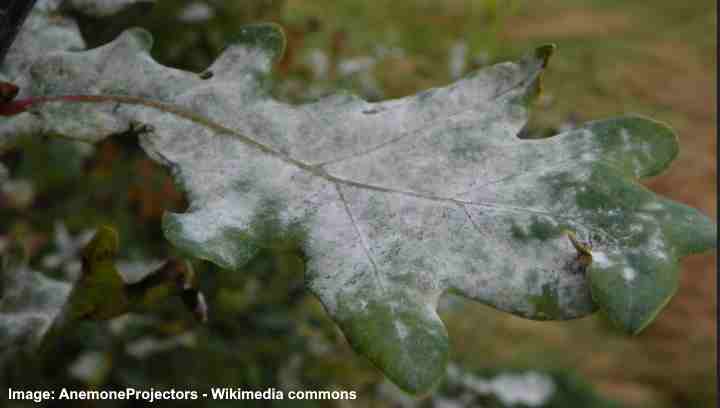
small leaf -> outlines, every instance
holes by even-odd
[[[201,293],[197,291],[192,270],[187,263],[174,260],[167,261],[158,269],[151,272],[137,282],[127,283],[115,266],[115,258],[118,252],[119,240],[116,231],[108,227],[100,227],[91,241],[84,249],[82,255],[82,274],[75,284],[62,313],[63,325],[80,320],[107,320],[134,310],[143,310],[170,296],[182,296],[187,306],[202,321],[206,320],[206,307]]]
[[[82,251],[82,270],[81,275],[75,284],[65,305],[62,318],[68,322],[72,322],[83,319],[109,319],[121,315],[127,311],[129,304],[125,291],[125,283],[122,277],[115,268],[114,262],[119,249],[119,239],[116,231],[108,227],[100,227],[93,238]]]

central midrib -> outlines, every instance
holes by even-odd
[[[461,206],[468,205],[480,206],[502,210],[532,213],[566,219],[572,219],[571,217],[541,210],[510,206],[489,202],[480,202],[460,200],[455,198],[425,194],[407,190],[402,190],[354,181],[329,174],[319,165],[310,165],[272,148],[208,118],[190,111],[177,105],[148,99],[140,97],[119,95],[74,95],[66,96],[38,97],[31,105],[56,102],[117,103],[146,106],[163,112],[172,114],[208,128],[220,134],[230,134],[242,143],[263,153],[281,160],[304,171],[308,172],[331,183],[380,192],[403,195],[416,198],[439,202],[449,203]]]

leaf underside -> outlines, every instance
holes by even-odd
[[[26,85],[25,96],[96,94],[125,96],[124,103],[43,103],[26,112],[0,121],[0,147],[28,135],[46,134],[94,142],[142,123],[149,126],[140,141],[147,154],[167,167],[189,198],[188,212],[165,214],[164,233],[175,246],[227,269],[238,270],[264,248],[303,252],[306,262],[306,284],[345,333],[350,344],[402,388],[416,394],[427,392],[444,374],[449,349],[447,331],[436,313],[438,296],[449,290],[507,312],[535,320],[562,320],[586,316],[599,308],[624,330],[635,334],[649,323],[677,289],[680,257],[715,247],[716,225],[695,209],[657,196],[636,181],[662,172],[678,153],[677,139],[670,127],[647,118],[630,116],[592,122],[545,140],[526,140],[517,136],[528,120],[528,107],[539,92],[541,76],[555,47],[544,45],[520,60],[487,67],[445,87],[432,89],[401,99],[372,103],[344,93],[299,106],[274,101],[264,84],[285,43],[282,31],[273,24],[249,25],[209,68],[211,79],[162,66],[150,58],[151,36],[140,29],[128,30],[110,44],[89,51],[38,53],[25,71],[0,66],[0,77]],[[592,263],[584,265],[566,232],[592,244]]]

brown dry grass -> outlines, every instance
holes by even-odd
[[[517,41],[532,39],[545,38],[599,36],[603,36],[624,31],[630,26],[632,20],[627,14],[616,12],[600,12],[580,9],[576,9],[549,16],[535,14],[513,18],[504,26],[509,27],[501,33],[501,37],[506,40]]]

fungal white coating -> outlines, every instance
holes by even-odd
[[[661,229],[657,226],[648,240],[648,251],[655,257],[662,260],[668,260],[668,252]]]
[[[634,149],[634,145],[632,142],[631,136],[629,131],[625,128],[621,128],[620,131],[621,139],[622,137],[623,150],[627,151],[631,151]]]
[[[608,268],[613,265],[612,264],[607,256],[604,252],[598,251],[592,251],[592,259],[593,263],[594,263],[602,268]]]
[[[642,175],[642,170],[644,167],[643,163],[641,161],[638,157],[633,157],[632,161],[633,163],[634,173],[639,176],[641,173]]]
[[[647,222],[653,223],[657,220],[652,215],[648,214],[641,213],[637,213],[635,216]]]
[[[211,66],[214,76],[208,80],[158,65],[148,56],[148,41],[140,31],[123,33],[115,42],[74,57],[73,61],[53,60],[71,70],[93,70],[95,60],[103,60],[103,67],[114,67],[113,84],[129,93],[171,99],[177,106],[221,124],[228,130],[218,131],[193,120],[144,106],[114,106],[119,125],[132,121],[152,124],[155,131],[141,136],[141,144],[151,157],[170,167],[190,199],[188,212],[166,216],[167,237],[181,248],[230,269],[238,268],[258,251],[251,240],[258,224],[270,222],[281,231],[299,224],[307,259],[308,285],[332,314],[338,311],[338,299],[351,298],[371,285],[376,300],[391,296],[391,289],[408,276],[430,305],[443,291],[453,287],[467,296],[506,310],[531,316],[533,308],[527,296],[546,283],[557,285],[557,276],[547,273],[574,255],[568,245],[534,236],[537,225],[556,230],[571,217],[583,217],[573,203],[556,199],[554,189],[542,185],[540,178],[562,176],[572,186],[565,194],[585,191],[590,170],[579,162],[593,160],[602,149],[591,126],[575,129],[542,142],[523,140],[515,137],[527,120],[527,109],[520,103],[541,71],[542,60],[528,56],[522,63],[501,63],[450,85],[403,99],[371,103],[346,95],[335,95],[309,105],[295,106],[256,96],[256,77],[247,72],[268,72],[273,53],[260,47],[230,46]],[[565,317],[579,316],[594,310],[587,285],[580,282],[562,294]],[[237,231],[249,231],[248,243],[229,238]],[[576,282],[568,270],[559,281]],[[539,279],[530,293],[526,288],[530,278]],[[600,216],[616,216],[621,209],[614,208]],[[527,243],[516,242],[513,234],[520,234]],[[255,141],[274,154],[257,149]],[[252,143],[236,135],[251,136]],[[50,76],[53,71],[36,70]]]
[[[394,322],[394,326],[397,333],[399,339],[404,340],[405,340],[408,335],[408,328],[401,322],[397,320]]]
[[[644,211],[660,211],[664,209],[663,205],[657,201],[650,201],[643,205],[641,209]]]
[[[594,159],[595,157],[596,156],[591,153],[587,152],[580,154],[580,161],[586,161],[588,162]]]
[[[631,282],[635,280],[637,274],[636,270],[628,266],[627,266],[623,268],[622,273],[623,278],[628,282]]]

